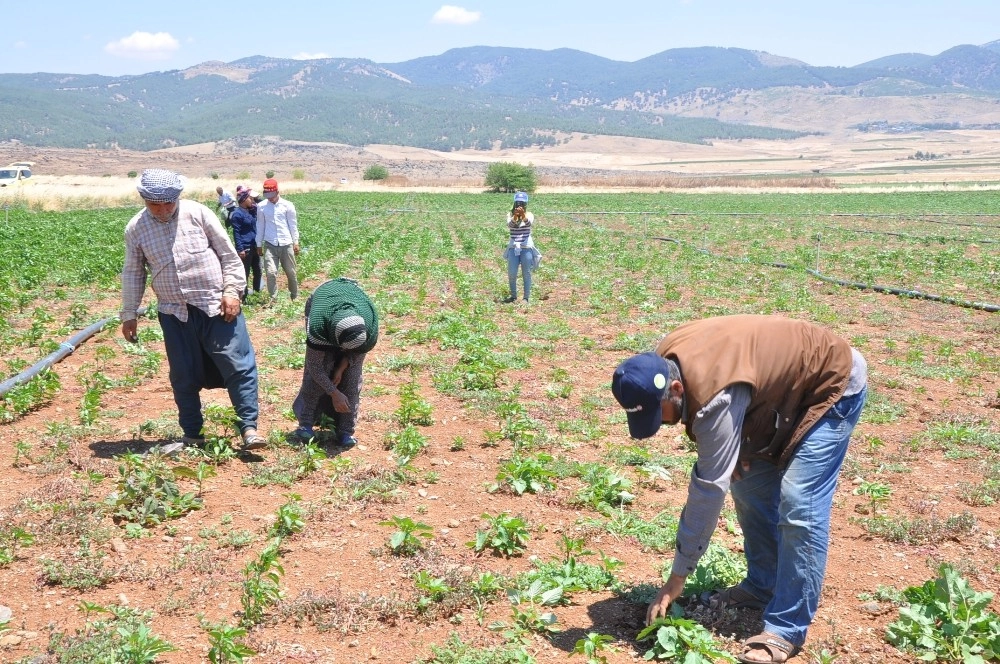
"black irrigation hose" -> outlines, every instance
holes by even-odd
[[[725,212],[705,211],[701,212],[639,211],[559,211],[549,210],[545,214],[554,215],[633,215],[682,217],[689,216],[762,217],[801,218],[811,218],[827,216],[832,217],[867,218],[875,219],[880,218],[900,219],[924,223],[929,223],[953,226],[1000,229],[1000,225],[951,222],[934,219],[929,219],[925,217],[987,217],[992,218],[1000,215],[993,213],[926,213],[913,215],[893,213],[771,213],[751,212]]]
[[[825,282],[861,290],[869,290],[917,299],[921,299],[988,312],[1000,312],[1000,305],[961,300],[954,298],[926,293],[919,291],[847,281],[824,275],[814,269],[804,268],[805,272]],[[746,259],[739,259],[715,254],[703,248],[694,248],[700,253],[732,262],[765,266],[793,270],[798,269],[785,263],[771,262],[755,263]],[[686,242],[674,238],[664,237],[654,237],[650,239],[677,244],[681,246],[690,246]]]
[[[873,235],[884,235],[919,241],[954,242],[959,242],[975,244],[998,244],[1000,241],[996,240],[977,238],[969,238],[938,236],[921,236],[897,232],[881,231],[876,231],[864,229],[853,229],[836,226],[822,225],[818,226],[822,228],[848,233],[866,234]]]
[[[109,323],[120,320],[117,315],[100,320],[81,330],[59,345],[58,349],[17,375],[10,378],[0,384],[0,398],[15,387],[28,381],[74,352],[77,347],[85,341],[105,328]],[[143,307],[136,313],[140,316],[144,315],[147,309]]]

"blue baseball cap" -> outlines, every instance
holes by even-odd
[[[664,358],[653,352],[646,352],[626,359],[615,370],[612,381],[612,391],[619,404],[626,410],[629,432],[632,437],[638,439],[649,438],[656,434],[662,424],[662,401],[667,392],[669,379],[669,366]]]
[[[526,204],[528,201],[528,193],[521,191],[515,193],[514,199],[514,203],[522,202]]]

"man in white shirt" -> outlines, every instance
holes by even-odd
[[[230,217],[237,207],[237,200],[220,186],[216,190],[218,197],[218,201],[217,208],[223,210],[225,217],[225,223],[227,227],[230,225]]]
[[[280,264],[288,280],[290,296],[292,300],[296,299],[298,292],[296,257],[299,252],[299,236],[295,206],[289,201],[280,197],[277,180],[270,178],[263,182],[263,190],[266,201],[258,205],[257,214],[256,242],[259,255],[264,257],[264,263],[268,293],[271,300],[275,297],[277,286],[277,269]]]

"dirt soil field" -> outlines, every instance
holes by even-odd
[[[152,536],[133,540],[104,524],[102,538],[74,558],[63,549],[26,546],[12,565],[0,568],[0,605],[10,606],[14,616],[0,637],[0,661],[42,662],[51,632],[73,633],[85,624],[79,601],[152,609],[154,632],[178,648],[157,661],[179,663],[206,661],[207,639],[198,619],[236,624],[244,564],[260,550],[277,511],[293,490],[307,507],[306,530],[285,540],[282,549],[284,599],[247,638],[261,663],[412,662],[430,655],[429,644],[444,644],[452,631],[478,646],[503,642],[478,625],[510,620],[510,605],[501,598],[479,613],[467,607],[448,618],[408,618],[416,598],[411,577],[418,568],[452,579],[490,570],[508,575],[529,569],[534,559],[558,558],[560,536],[586,537],[588,547],[620,558],[625,584],[657,584],[669,556],[585,524],[596,515],[572,501],[578,485],[566,480],[556,491],[520,497],[488,490],[510,445],[493,446],[485,431],[498,427],[437,391],[427,371],[415,374],[419,392],[433,407],[433,424],[425,429],[431,445],[415,462],[419,478],[380,500],[345,500],[344,488],[373,478],[396,464],[382,444],[400,404],[400,388],[411,380],[408,372],[388,370],[395,347],[384,342],[369,355],[359,446],[353,449],[326,448],[331,457],[351,460],[349,471],[317,470],[289,486],[248,486],[245,480],[269,460],[294,455],[285,444],[232,460],[203,484],[204,508],[151,530]],[[1000,325],[996,314],[867,292],[847,294],[816,281],[817,299],[845,323],[836,331],[846,338],[863,338],[874,384],[905,411],[895,422],[859,424],[836,495],[826,584],[806,652],[792,662],[815,664],[826,649],[844,664],[911,664],[915,660],[884,642],[885,626],[899,615],[896,606],[872,595],[881,587],[903,588],[924,583],[943,560],[958,565],[978,590],[1000,590],[1000,511],[988,506],[972,507],[960,500],[962,487],[983,480],[975,458],[956,463],[915,444],[934,422],[952,422],[957,411],[965,421],[998,424],[1000,377],[995,372],[972,384],[930,377],[916,386],[891,349],[901,337],[949,339],[957,350],[995,358]],[[129,363],[114,325],[88,341],[57,366],[63,386],[56,401],[0,429],[0,529],[14,517],[63,537],[87,524],[87,514],[32,514],[32,505],[85,501],[87,489],[106,496],[119,471],[115,456],[130,450],[144,453],[165,440],[142,432],[172,426],[176,416],[165,368],[136,388],[111,390],[104,395],[102,424],[87,434],[63,437],[59,423],[73,422],[85,391],[74,376],[100,365],[111,378],[123,378]],[[36,160],[37,190],[52,196],[108,198],[135,194],[125,172],[151,166],[176,168],[210,192],[216,180],[229,188],[242,181],[257,185],[271,167],[289,190],[372,186],[359,181],[360,168],[376,160],[403,171],[412,186],[476,188],[482,163],[463,155],[435,155],[400,148],[327,146],[250,156],[220,154],[217,149],[159,151],[151,154],[15,149],[0,149],[0,160]],[[610,592],[582,593],[556,611],[562,631],[549,640],[534,636],[528,646],[539,662],[565,662],[577,639],[596,631],[616,638],[609,663],[638,662],[649,645],[633,641],[642,625],[644,606]],[[550,373],[561,369],[573,377],[574,396],[550,412],[531,413],[552,430],[582,407],[578,396],[603,388],[622,354],[614,345],[622,331],[582,321],[576,333],[594,340],[586,355],[557,339],[546,365],[505,375],[506,388],[521,384],[524,401],[544,400]],[[856,493],[860,468],[884,468],[893,485],[892,503],[932,520],[970,512],[977,523],[969,535],[905,547],[872,537],[855,520],[868,514],[869,501]],[[475,555],[465,546],[484,525],[480,514],[521,513],[532,527],[529,556],[508,559]],[[278,438],[295,428],[286,413],[297,391],[301,370],[267,368],[270,391],[262,394],[261,432]],[[613,153],[565,153],[553,170],[575,163],[611,175],[623,169],[640,171],[655,158],[646,142],[626,142]],[[412,559],[391,556],[385,546],[392,529],[378,524],[400,513],[432,526],[433,538],[426,552]],[[646,518],[684,504],[687,477],[678,475],[642,486],[640,511]],[[45,583],[45,559],[94,574],[103,567],[115,576],[103,587],[82,591]],[[251,303],[247,322],[261,363],[268,364],[268,350],[287,341],[288,329],[276,329],[267,311]],[[549,287],[544,301],[509,315],[513,328],[542,329],[548,304],[580,296],[569,287]],[[744,609],[715,616],[713,628],[719,636],[743,639],[759,630],[759,613]],[[631,446],[624,424],[616,422],[602,441],[565,451],[578,461],[606,461],[606,448]],[[658,454],[688,453],[681,428],[666,428],[647,445]],[[807,163],[864,169],[846,148],[808,158]],[[524,155],[502,155],[548,168],[556,149]],[[714,167],[689,165],[698,175],[729,173],[713,151]],[[221,543],[245,531],[254,539],[249,548],[226,547]],[[92,312],[117,311],[117,300],[91,301]],[[50,312],[58,321],[71,316],[67,303],[53,303]],[[224,392],[205,392],[205,403],[228,405]],[[793,156],[806,148],[802,143],[771,148]],[[980,150],[974,137],[960,137],[962,149]],[[684,162],[711,148],[685,147]],[[104,483],[86,485],[87,473],[100,473]],[[734,159],[746,146],[725,146]],[[296,167],[307,171],[304,180],[292,179]],[[722,520],[717,538],[734,526]],[[162,342],[151,340],[148,347],[163,353]],[[102,182],[117,188],[98,196]],[[60,450],[58,459],[46,458],[46,450]],[[613,413],[598,413],[604,425]],[[27,443],[34,456],[20,454]]]
[[[261,546],[276,511],[294,490],[308,507],[306,530],[282,545],[284,601],[247,640],[260,654],[254,662],[411,662],[429,655],[429,643],[444,644],[452,631],[472,643],[493,645],[468,608],[450,621],[397,618],[416,599],[409,576],[420,568],[438,575],[468,576],[485,569],[507,574],[528,570],[532,559],[557,558],[560,536],[586,537],[588,546],[623,560],[622,580],[629,584],[658,584],[660,567],[671,558],[583,524],[595,514],[573,504],[574,484],[564,480],[557,491],[522,497],[486,492],[508,447],[490,447],[484,430],[495,427],[434,390],[431,375],[418,373],[419,392],[433,405],[434,424],[425,430],[432,443],[415,463],[421,475],[435,479],[402,486],[399,495],[384,501],[337,500],[346,487],[395,464],[381,443],[390,428],[408,372],[389,372],[383,367],[392,347],[384,343],[372,352],[358,447],[348,451],[326,448],[330,455],[350,459],[354,469],[339,478],[328,471],[312,473],[289,488],[246,486],[245,479],[265,461],[287,453],[273,449],[231,461],[204,483],[204,508],[152,530],[152,540],[129,540],[118,531],[92,546],[104,559],[91,561],[117,575],[107,586],[82,592],[44,583],[43,559],[72,563],[63,551],[37,546],[22,549],[22,560],[0,572],[0,599],[13,610],[12,630],[0,638],[0,658],[9,662],[44,650],[51,630],[71,633],[82,625],[79,600],[154,609],[153,631],[181,650],[161,656],[164,662],[204,662],[206,638],[195,618],[235,623],[244,564]],[[856,314],[840,334],[873,339],[866,352],[877,385],[899,384],[890,395],[907,413],[893,424],[860,424],[836,494],[829,565],[821,606],[810,634],[808,651],[817,657],[823,648],[840,655],[838,662],[902,664],[914,661],[884,642],[884,629],[898,614],[892,603],[871,598],[877,589],[923,584],[941,560],[958,564],[978,589],[1000,589],[999,514],[993,507],[972,508],[958,500],[960,486],[982,480],[974,463],[944,463],[939,454],[916,454],[911,446],[933,422],[950,422],[958,402],[965,419],[996,422],[1000,399],[1000,378],[994,375],[970,395],[968,386],[937,379],[927,391],[902,388],[909,379],[880,349],[894,329],[947,338],[964,350],[995,354],[997,315],[952,309],[919,300],[900,306],[874,294],[856,295],[848,306],[840,293],[830,293],[827,304]],[[102,348],[121,352],[118,330],[112,325],[57,366],[64,383],[56,402],[0,429],[0,463],[6,479],[0,485],[0,514],[23,513],[27,505],[82,498],[80,483],[58,479],[66,460],[77,474],[100,473],[111,483],[117,475],[115,454],[147,450],[163,441],[141,434],[145,422],[173,423],[175,414],[165,369],[136,389],[108,391],[101,410],[111,418],[90,437],[71,437],[62,462],[17,458],[16,443],[27,442],[39,453],[60,443],[58,422],[72,421],[84,390],[72,376],[97,362]],[[852,519],[867,514],[867,499],[852,492],[861,480],[852,467],[891,466],[892,505],[904,505],[931,520],[973,511],[977,527],[968,537],[904,547],[871,537]],[[529,646],[539,662],[563,662],[576,641],[592,631],[611,635],[618,641],[610,663],[637,660],[648,646],[633,641],[642,624],[644,607],[608,592],[579,594],[570,605],[556,608],[561,631],[550,642],[536,637]],[[508,383],[522,385],[524,400],[542,399],[548,383],[531,377],[560,368],[572,374],[575,395],[602,387],[621,353],[611,350],[619,329],[583,329],[596,346],[584,362],[573,349],[555,346],[551,365],[512,374]],[[522,514],[532,527],[531,558],[475,557],[465,546],[484,525],[480,514]],[[432,526],[434,538],[427,553],[412,559],[392,557],[384,548],[392,529],[377,524],[401,513]],[[262,396],[262,432],[290,432],[295,426],[284,416],[300,381],[300,371],[269,368],[269,382],[281,387]],[[646,517],[684,503],[686,479],[682,474],[641,489]],[[759,613],[744,609],[713,617],[717,635],[743,639],[759,628]],[[623,423],[598,445],[579,447],[568,453],[577,461],[601,461],[604,446],[630,446]],[[251,306],[250,331],[261,357],[282,340]],[[682,429],[667,428],[647,445],[656,454],[684,453]],[[86,516],[39,514],[47,530],[81,528]],[[229,534],[246,531],[255,537],[249,549],[215,549]],[[486,607],[482,624],[510,619],[510,607],[502,599]],[[528,327],[546,324],[546,302],[518,313]],[[571,399],[561,411],[538,415],[552,431],[578,405]],[[866,322],[877,310],[891,309],[892,329]],[[223,391],[209,391],[205,403],[228,405]],[[114,378],[125,372],[124,361],[114,360],[105,371]],[[93,303],[94,311],[114,309],[115,301]],[[553,291],[547,301],[574,296],[569,292]],[[807,653],[793,661],[822,662]],[[720,538],[730,525],[720,521]],[[162,352],[160,341],[148,345]]]

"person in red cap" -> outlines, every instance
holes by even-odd
[[[826,566],[832,503],[837,477],[866,398],[868,366],[861,354],[840,337],[811,323],[774,316],[735,315],[703,319],[682,324],[663,338],[654,352],[640,353],[619,364],[612,377],[612,393],[626,412],[630,434],[637,439],[653,437],[663,424],[684,423],[688,437],[696,443],[698,456],[677,531],[676,552],[668,580],[648,607],[647,623],[668,615],[668,606],[683,593],[686,577],[694,572],[716,526],[727,491],[731,491],[743,534],[748,576],[738,585],[704,594],[701,599],[712,609],[751,608],[763,610],[763,633],[746,640],[740,662],[783,662],[800,651],[818,606]]]
[[[299,236],[295,205],[280,196],[277,181],[271,177],[263,182],[263,193],[266,200],[257,206],[256,243],[258,254],[264,258],[264,268],[269,296],[273,301],[277,288],[277,272],[279,263],[287,278],[291,300],[297,299],[298,290],[296,256],[299,252]]]

